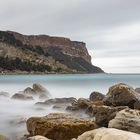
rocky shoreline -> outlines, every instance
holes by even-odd
[[[77,99],[73,97],[65,98],[51,98],[49,91],[39,84],[35,84],[34,83],[32,87],[28,87],[24,90],[18,93],[14,94],[11,98],[11,100],[15,100],[26,101],[34,100],[36,97],[41,100],[32,106],[37,106],[39,110],[40,110],[46,107],[51,107],[56,110],[59,110],[59,112],[52,112],[46,116],[38,117],[34,116],[26,119],[21,119],[16,122],[20,125],[21,123],[25,123],[27,128],[27,132],[23,132],[21,135],[14,139],[11,139],[6,137],[0,133],[0,140],[140,140],[140,88],[135,89],[128,85],[123,83],[119,83],[110,87],[107,94],[105,95],[96,91],[95,91],[90,94],[88,99],[82,98]],[[4,92],[0,92],[0,96],[2,96],[5,98],[9,98],[9,94]]]

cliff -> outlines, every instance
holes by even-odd
[[[0,31],[0,59],[1,57],[0,64],[0,71],[9,72],[13,72],[34,73],[36,72],[41,73],[39,72],[48,73],[99,73],[103,72],[101,69],[91,64],[91,57],[88,52],[86,48],[86,44],[82,42],[72,41],[70,39],[61,37],[53,37],[46,35],[23,35],[15,32],[9,31]],[[12,63],[13,65],[10,64]]]

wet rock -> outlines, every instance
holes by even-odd
[[[51,108],[58,110],[65,110],[67,106],[65,105],[67,104],[59,104],[55,105]]]
[[[33,84],[33,88],[29,87],[26,88],[23,92],[23,94],[30,96],[37,96],[41,99],[46,99],[50,98],[50,94],[48,90],[46,88],[39,84]]]
[[[140,100],[140,94],[136,93],[134,89],[131,87],[125,84],[121,83],[119,84],[117,84],[109,88],[109,92],[107,94],[106,98],[104,99],[104,103],[109,106],[129,106],[130,108],[134,108],[134,103],[139,100]]]
[[[27,122],[27,126],[28,132],[29,132],[31,136],[39,135],[44,136],[51,139],[56,140],[71,140],[71,138],[76,137],[86,131],[94,129],[97,127],[94,121],[86,119],[82,119],[74,118],[70,115],[69,114],[57,113],[52,114],[52,113],[44,117],[33,117],[28,119]]]
[[[135,91],[138,93],[140,93],[140,88],[136,88]]]
[[[39,84],[33,84],[33,91],[34,91],[38,94],[40,94],[40,98],[49,98],[50,97],[50,93],[49,92],[46,88]]]
[[[94,102],[97,101],[102,101],[105,97],[106,96],[101,93],[97,92],[92,92],[90,95],[89,100]]]
[[[103,126],[107,127],[110,120],[114,118],[117,112],[126,108],[128,107],[124,106],[116,107],[103,106],[99,106],[93,105],[89,107],[88,108],[86,112],[88,114],[92,117],[95,117],[95,121],[99,126]]]
[[[125,109],[117,113],[116,117],[112,120],[109,122],[109,127],[111,128],[115,128],[129,131],[134,132],[140,134],[140,112],[139,110]]]
[[[0,140],[11,140],[5,136],[4,135],[0,133]]]
[[[79,111],[81,109],[77,106],[70,106],[72,105],[66,107],[66,111],[73,111],[71,112],[75,111]]]
[[[28,87],[23,91],[24,93],[24,94],[32,96],[32,95],[36,95],[37,93],[34,91],[35,90],[29,87]]]
[[[98,129],[92,130],[84,133],[76,139],[71,139],[74,140],[138,140],[140,139],[140,135],[139,135],[135,133],[125,131],[111,128],[100,128]]]
[[[1,91],[0,93],[0,97],[9,97],[11,95],[7,92]]]
[[[35,136],[27,138],[27,140],[51,140],[45,137],[41,136],[37,135],[39,136]]]
[[[22,100],[33,100],[33,98],[34,97],[23,94],[18,93],[14,94],[11,98],[13,99]]]
[[[44,93],[43,93],[39,95],[39,99],[47,99],[51,96],[49,96]]]
[[[35,104],[38,105],[56,105],[61,104],[59,105],[64,104],[62,105],[66,104],[70,104],[76,101],[76,98],[70,97],[68,98],[56,98],[47,100],[44,102],[39,102]]]
[[[93,103],[87,99],[83,98],[79,98],[78,100],[72,103],[72,105],[67,107],[66,110],[69,111],[76,111],[85,110]]]

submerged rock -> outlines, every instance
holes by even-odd
[[[56,110],[65,110],[67,106],[67,104],[55,104],[55,106],[54,104],[52,108]]]
[[[97,129],[90,131],[84,133],[76,139],[71,139],[74,140],[140,140],[140,135],[135,133],[125,131],[111,128],[101,128]]]
[[[105,106],[101,106],[91,105],[93,106],[89,106],[86,112],[88,114],[92,117],[95,117],[95,121],[99,126],[103,126],[107,127],[110,120],[114,118],[117,112],[126,108],[127,108],[126,106],[114,107]]]
[[[111,128],[115,128],[129,131],[133,132],[138,133],[140,134],[140,111],[138,110],[126,109],[124,110],[123,110],[117,113],[116,117],[114,119],[109,122],[109,127]]]
[[[105,97],[106,96],[101,93],[97,92],[92,92],[90,95],[89,100],[94,102],[97,101],[102,101]]]
[[[23,100],[33,100],[33,97],[32,96],[24,95],[26,94],[17,93],[15,94],[11,97],[12,99]]]
[[[7,92],[1,91],[0,93],[0,97],[9,97],[11,95]]]
[[[29,132],[31,136],[39,135],[44,136],[51,139],[56,140],[70,140],[74,137],[76,137],[86,131],[94,129],[97,127],[94,121],[86,119],[83,119],[73,118],[71,115],[62,113],[52,113],[44,117],[32,117],[27,120],[27,126],[28,132]]]
[[[49,92],[46,88],[39,84],[33,84],[33,90],[38,94],[40,94],[40,98],[49,98],[50,97],[50,93]]]
[[[134,109],[136,109],[140,110],[140,101],[136,101],[134,105]]]
[[[72,103],[72,105],[67,107],[66,110],[69,111],[74,111],[85,110],[91,105],[91,101],[90,101],[87,99],[83,98],[79,98],[78,100]]]
[[[62,104],[70,104],[76,101],[76,98],[70,97],[68,98],[59,98],[49,99],[44,102],[39,102],[35,104],[37,105],[49,105]]]
[[[129,106],[130,108],[134,108],[134,103],[139,100],[140,100],[140,94],[136,93],[136,91],[131,87],[125,84],[121,83],[119,84],[117,84],[109,88],[109,92],[107,94],[106,98],[104,99],[104,103],[109,106]]]
[[[33,84],[33,88],[29,87],[26,88],[23,92],[23,94],[30,96],[37,96],[41,99],[46,99],[50,98],[50,94],[48,90],[46,88],[39,84]]]

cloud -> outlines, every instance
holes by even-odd
[[[113,59],[121,61],[120,57],[121,58],[126,61],[128,60],[127,58],[137,57],[138,60],[135,59],[136,63],[136,67],[133,66],[134,70],[132,71],[132,65],[128,62],[126,66],[126,72],[129,67],[133,73],[137,66],[137,71],[140,70],[138,61],[140,56],[140,15],[139,17],[140,9],[140,0],[60,0],[26,0],[22,1],[16,0],[0,0],[0,20],[1,18],[0,27],[1,30],[12,30],[26,34],[46,34],[58,36],[65,36],[70,38],[73,40],[80,40],[86,42],[89,51],[93,58],[93,63],[95,62],[94,59],[99,60],[97,64],[106,70],[110,61],[109,59]],[[121,72],[121,68],[117,69],[112,66],[112,72]],[[122,65],[117,65],[118,67],[122,67]],[[123,72],[125,71],[123,66]],[[103,62],[99,61],[102,59]]]

